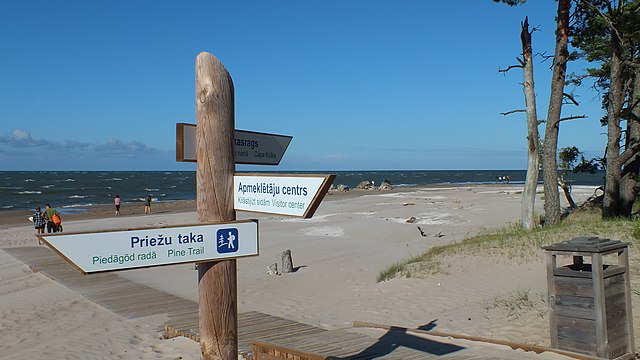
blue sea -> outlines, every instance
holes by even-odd
[[[154,202],[168,202],[182,200],[194,200],[196,196],[196,171],[52,171],[43,172],[21,171],[1,171],[0,176],[0,210],[31,210],[38,205],[43,207],[45,203],[49,203],[63,213],[79,212],[87,210],[91,205],[112,205],[115,195],[120,195],[124,202],[142,202],[147,195],[151,195]],[[387,178],[395,187],[411,187],[429,185],[493,184],[498,176],[509,176],[512,184],[523,184],[527,172],[523,170],[425,170],[423,171],[381,171],[293,172],[297,173],[331,173],[337,175],[334,185],[344,184],[354,189],[361,181],[371,180],[378,184]],[[570,174],[569,178],[574,185],[603,185],[604,172],[594,174]]]

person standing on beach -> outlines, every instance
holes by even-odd
[[[121,199],[119,195],[116,195],[114,201],[115,206],[116,210],[115,214],[116,216],[120,215],[120,213]]]
[[[150,214],[151,212],[151,203],[152,199],[150,194],[146,197],[145,201],[145,205],[144,210],[145,214]]]
[[[56,209],[52,208],[48,202],[45,206],[44,219],[45,217],[46,223],[47,233],[54,233],[58,231],[58,227],[55,223],[53,218],[57,213]]]
[[[36,206],[35,208],[35,212],[32,217],[36,234],[43,234],[45,231],[45,223],[46,223],[40,206]]]

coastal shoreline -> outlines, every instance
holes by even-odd
[[[351,189],[345,192],[334,190],[329,191],[325,197],[325,200],[336,198],[346,198],[379,193],[403,193],[415,191],[422,189],[439,189],[467,187],[477,187],[498,188],[507,186],[510,187],[522,187],[522,184],[513,184],[498,183],[494,184],[438,184],[418,186],[411,186],[395,187],[391,190],[381,190],[373,189],[369,190]],[[97,219],[115,217],[115,206],[112,204],[96,204],[82,207],[80,211],[67,212],[65,208],[58,208],[56,209],[63,215],[63,222],[72,221]],[[152,214],[166,214],[190,212],[197,211],[196,199],[190,200],[158,201],[152,203]],[[18,226],[23,226],[29,223],[28,218],[33,215],[34,209],[29,210],[0,210],[0,229]],[[120,211],[120,217],[124,217],[144,215],[144,203],[136,201],[134,202],[123,202]],[[52,207],[56,207],[55,202],[52,202]],[[40,207],[45,208],[43,203]]]

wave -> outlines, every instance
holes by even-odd
[[[80,203],[78,204],[73,204],[63,205],[62,208],[73,208],[86,207],[93,206],[96,204],[92,203]]]
[[[139,201],[143,202],[146,201],[146,197],[142,198],[134,198],[133,201]],[[154,197],[152,197],[152,202],[155,202],[159,200],[158,198]]]
[[[94,204],[85,204],[91,202],[97,205],[113,205],[113,198],[117,193],[123,198],[138,203],[142,202],[150,192],[155,201],[166,201],[192,200],[196,198],[196,171],[155,172],[151,171],[127,172],[115,171],[81,172],[77,171],[67,172],[27,172],[21,173],[0,171],[0,212],[5,211],[9,205],[13,209],[33,209],[34,205],[49,202],[60,208],[67,206],[79,209]],[[386,171],[376,170],[372,171],[353,170],[349,171],[329,171],[337,175],[334,185],[344,184],[353,189],[363,180],[375,181],[378,186],[384,178],[388,178],[394,187],[409,189],[416,186],[444,184],[494,184],[497,176],[510,175],[512,185],[518,186],[524,183],[526,171],[518,170],[509,171],[503,170],[454,170],[450,171],[438,170],[422,170],[410,171],[394,170]],[[572,185],[601,185],[604,172],[591,175],[572,174]],[[316,174],[325,172],[311,171],[303,172],[294,171],[285,173]],[[265,170],[265,175],[273,172]]]

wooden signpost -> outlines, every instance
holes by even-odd
[[[222,63],[210,53],[203,52],[197,55],[196,64],[196,170],[197,211],[199,222],[223,222],[232,221],[236,218],[233,203],[233,176],[235,171],[234,132],[234,92],[232,79]],[[220,359],[233,360],[238,359],[237,288],[237,270],[236,259],[205,262],[198,263],[199,295],[199,322],[201,354],[203,359],[208,360]]]
[[[199,331],[202,360],[237,360],[238,354],[237,291],[237,257],[258,255],[258,220],[236,221],[236,210],[254,211],[311,218],[336,175],[235,174],[235,163],[248,164],[278,165],[292,138],[287,136],[235,130],[233,81],[223,64],[210,53],[201,52],[196,59],[196,125],[177,124],[176,160],[196,162],[196,199],[199,224],[115,231],[39,235],[40,239],[84,274],[181,263],[197,262],[199,294]]]
[[[239,133],[235,130],[234,107],[234,91],[231,77],[220,61],[210,54],[203,52],[198,55],[196,62],[196,105],[195,158],[186,155],[192,147],[193,142],[187,133],[189,125],[177,125],[176,157],[178,161],[197,161],[197,207],[199,222],[226,222],[235,220],[235,209],[308,217],[312,216],[336,176],[293,176],[235,174],[235,163],[254,164],[278,164],[292,138],[286,136],[251,132]],[[198,263],[200,343],[202,358],[208,360],[218,359],[235,360],[238,355],[237,299],[237,280],[236,259]],[[278,210],[264,207],[266,201],[257,198],[264,189],[263,184],[277,188],[272,195],[273,204]],[[254,148],[250,156],[244,153],[253,141]],[[238,193],[242,193],[245,203],[241,204]],[[258,201],[262,204],[263,208],[257,208]],[[253,204],[248,208],[243,206]],[[273,195],[277,192],[278,198]]]

